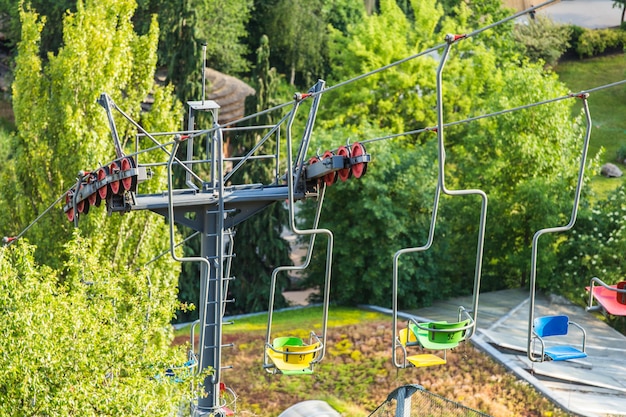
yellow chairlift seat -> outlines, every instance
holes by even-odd
[[[405,354],[405,360],[415,367],[426,367],[446,364],[446,359],[430,353],[423,353],[407,356],[406,351],[406,346],[418,346],[419,344],[414,333],[407,328],[404,328],[399,331],[399,341]]]
[[[279,337],[274,339],[272,345],[267,345],[266,352],[277,370],[284,374],[290,375],[303,374],[309,374],[313,373],[313,366],[318,353],[322,348],[322,344],[319,340],[306,345],[300,337]]]
[[[444,321],[422,323],[410,322],[408,328],[401,329],[399,332],[399,342],[403,349],[405,356],[405,360],[416,367],[423,367],[447,364],[447,359],[446,354],[447,350],[457,347],[465,338],[467,330],[471,327],[472,319],[467,319],[462,321],[451,323]],[[443,351],[443,358],[437,355],[430,353],[424,353],[413,355],[407,355],[406,350],[406,346],[419,346],[425,349]]]

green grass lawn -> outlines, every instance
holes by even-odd
[[[281,335],[285,332],[295,328],[319,331],[322,324],[323,311],[321,306],[315,306],[302,309],[289,309],[277,311],[273,314],[272,332]],[[328,327],[334,327],[352,325],[368,321],[373,321],[389,317],[381,313],[358,309],[341,307],[333,307],[329,309],[328,322]],[[267,313],[260,313],[247,316],[243,318],[235,320],[234,324],[224,326],[223,332],[226,334],[237,334],[245,332],[255,332],[259,334],[264,334],[266,330],[268,317]],[[190,326],[185,326],[174,331],[176,336],[190,336]],[[196,334],[199,332],[196,328]]]
[[[626,166],[622,163],[618,163],[616,158],[617,152],[622,146],[626,147],[626,85],[623,84],[591,93],[588,102],[593,125],[589,148],[590,155],[594,155],[602,148],[606,149],[602,159],[603,163],[610,162],[619,166],[622,171],[626,171]],[[626,79],[626,54],[618,54],[573,61],[566,61],[555,67],[555,71],[572,92],[579,92]],[[599,194],[603,195],[626,181],[626,175],[620,180],[605,178],[598,175],[592,179],[592,185]],[[575,112],[580,111],[581,105],[576,105]]]

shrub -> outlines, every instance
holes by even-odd
[[[626,188],[621,186],[605,199],[599,201],[590,209],[583,209],[573,230],[564,236],[565,240],[559,248],[558,254],[559,260],[558,273],[561,278],[547,283],[547,290],[562,294],[571,300],[582,300],[586,298],[584,287],[589,284],[590,279],[595,276],[610,284],[617,282],[626,275],[626,265],[623,261],[623,254],[626,249],[626,206],[624,202],[626,198]]]
[[[572,58],[578,54],[577,49],[580,37],[585,33],[588,29],[575,25],[571,25],[570,28],[571,29],[569,41],[569,46],[566,52],[567,56],[571,55]]]
[[[603,53],[608,49],[623,47],[626,42],[626,32],[621,30],[607,29],[598,29],[596,30],[586,30],[578,39],[578,43],[576,47],[576,51],[580,58],[589,57]]]
[[[536,16],[536,18],[528,22],[528,24],[521,24],[516,26],[514,33],[516,40],[523,44],[525,48],[527,56],[533,61],[543,60],[550,65],[554,65],[567,49],[569,45],[569,40],[573,30],[571,26],[557,24],[547,17],[541,16]]]

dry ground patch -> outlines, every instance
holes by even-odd
[[[265,340],[265,329],[253,326],[234,332],[225,327],[224,343],[234,343],[235,347],[223,350],[223,366],[233,365],[233,369],[223,371],[222,380],[238,394],[237,414],[243,416],[276,416],[295,403],[311,399],[325,400],[347,417],[354,416],[366,416],[382,403],[393,389],[406,384],[418,384],[432,392],[495,417],[530,416],[559,417],[568,415],[536,392],[532,386],[516,378],[502,366],[468,342],[449,353],[447,365],[427,368],[397,370],[391,362],[391,319],[381,315],[373,315],[373,319],[338,325],[331,322],[329,326],[326,355],[312,375],[289,376],[268,374],[263,368],[263,347]],[[307,328],[295,332],[283,330],[277,332],[272,336],[295,336],[308,338]]]

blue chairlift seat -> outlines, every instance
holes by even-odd
[[[569,320],[568,316],[564,315],[538,317],[533,322],[533,333],[535,337],[541,343],[541,362],[545,359],[549,360],[560,361],[583,358],[587,357],[585,350],[585,345],[586,333],[584,329],[576,323]],[[569,324],[576,327],[582,332],[582,350],[570,345],[558,345],[546,346],[544,338],[555,336],[564,336],[568,334]]]

